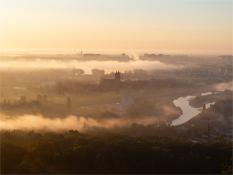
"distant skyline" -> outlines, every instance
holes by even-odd
[[[232,0],[0,0],[0,51],[9,50],[55,50],[59,51],[64,50],[152,50],[165,52],[209,54],[232,54],[232,31],[233,27],[232,16]]]

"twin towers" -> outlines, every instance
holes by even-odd
[[[115,81],[119,81],[120,83],[121,79],[121,75],[120,71],[116,71],[115,74]]]

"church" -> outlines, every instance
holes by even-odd
[[[121,85],[122,79],[121,80],[122,76],[121,78],[121,73],[120,71],[116,71],[114,75],[114,79],[102,79],[101,83],[100,84],[101,86],[108,87],[119,87],[120,83]]]

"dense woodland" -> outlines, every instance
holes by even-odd
[[[132,137],[121,135],[108,134],[98,135],[83,135],[76,131],[72,131],[60,134],[52,133],[39,133],[14,131],[16,132],[7,132],[1,133],[2,140],[1,151],[1,167],[3,173],[175,173],[232,173],[232,147],[231,143],[223,140],[209,143],[196,143],[188,142],[178,138],[158,137]]]

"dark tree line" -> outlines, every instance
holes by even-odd
[[[148,137],[138,138],[120,135],[106,134],[94,136],[81,134],[76,131],[72,131],[60,134],[50,133],[40,133],[15,131],[1,133],[2,140],[1,147],[1,169],[2,173],[232,173],[232,145],[228,142],[214,142],[210,144],[204,143],[193,143],[180,139],[176,139],[161,137]]]

